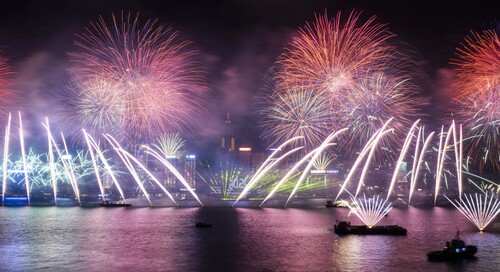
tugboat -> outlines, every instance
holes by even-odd
[[[448,241],[442,251],[432,251],[427,253],[428,259],[432,261],[451,261],[467,259],[471,259],[475,258],[475,254],[477,251],[477,247],[473,245],[466,245],[464,241],[460,237],[459,229],[457,232],[455,238],[450,242]]]
[[[212,224],[202,221],[198,222],[195,225],[195,227],[200,228],[208,228],[212,227]]]
[[[129,203],[114,203],[107,201],[103,201],[101,204],[100,202],[100,206],[105,207],[129,207],[133,205]]]
[[[346,221],[337,221],[334,227],[334,232],[339,235],[355,234],[364,235],[407,235],[407,230],[401,226],[395,225],[377,226],[369,227],[365,225],[351,225],[351,223]]]

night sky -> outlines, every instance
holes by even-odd
[[[331,17],[341,10],[346,14],[353,10],[362,11],[362,18],[367,19],[375,14],[378,23],[386,23],[389,29],[398,36],[398,41],[408,44],[420,57],[420,63],[430,80],[423,87],[428,95],[439,93],[441,76],[449,66],[448,61],[454,57],[455,48],[471,30],[479,31],[494,26],[498,19],[499,9],[495,8],[494,1],[466,1],[464,5],[456,1],[403,1],[302,0],[298,1],[284,0],[263,0],[241,1],[232,0],[210,1],[112,1],[102,0],[80,1],[21,1],[3,2],[0,11],[0,53],[9,59],[10,64],[17,74],[17,88],[25,98],[24,111],[35,120],[46,115],[57,121],[53,108],[53,94],[61,91],[66,81],[65,72],[70,64],[67,52],[75,50],[73,43],[75,36],[102,14],[108,20],[112,12],[140,12],[140,20],[158,19],[160,23],[170,25],[181,32],[182,37],[191,40],[201,53],[202,62],[206,67],[208,84],[213,91],[207,107],[209,119],[204,121],[197,139],[218,140],[226,111],[231,113],[236,132],[238,145],[249,144],[260,150],[266,146],[259,139],[260,132],[257,126],[256,103],[263,92],[265,75],[297,29],[314,20],[315,14],[323,14],[326,10]],[[434,103],[441,103],[439,99],[433,99]],[[198,141],[202,146],[208,142]]]

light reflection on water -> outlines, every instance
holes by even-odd
[[[354,216],[348,217],[348,209],[306,208],[239,208],[225,207],[181,208],[114,208],[46,207],[0,207],[0,262],[2,271],[372,271],[382,269],[386,271],[495,271],[491,268],[500,268],[500,229],[489,227],[482,233],[454,208],[418,208],[394,209],[378,224],[398,224],[408,229],[408,236],[338,236],[333,233],[332,227],[335,221],[349,219],[354,225],[361,222]],[[428,262],[425,255],[427,251],[442,249],[445,241],[453,237],[459,227],[464,241],[478,245],[477,260],[453,264]],[[207,221],[214,224],[211,229],[198,229],[193,226],[196,221]]]

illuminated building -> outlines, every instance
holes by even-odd
[[[221,138],[220,143],[216,151],[216,159],[218,162],[229,161],[234,161],[235,157],[235,139],[234,134],[232,130],[232,124],[229,112],[228,112],[226,117],[225,124],[225,130]]]
[[[191,154],[186,156],[184,159],[184,177],[191,188],[196,188],[196,179],[197,175],[196,170],[196,156]]]
[[[239,147],[238,152],[238,159],[239,165],[245,169],[252,169],[252,148],[250,147]]]

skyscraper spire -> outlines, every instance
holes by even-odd
[[[221,138],[220,144],[220,148],[225,152],[231,152],[235,151],[235,140],[234,135],[232,129],[232,122],[230,118],[230,114],[231,113],[227,112],[226,116],[224,133],[223,134]]]
[[[226,122],[225,120],[226,125],[230,126],[231,122],[230,118],[230,114],[228,111],[227,113]]]

